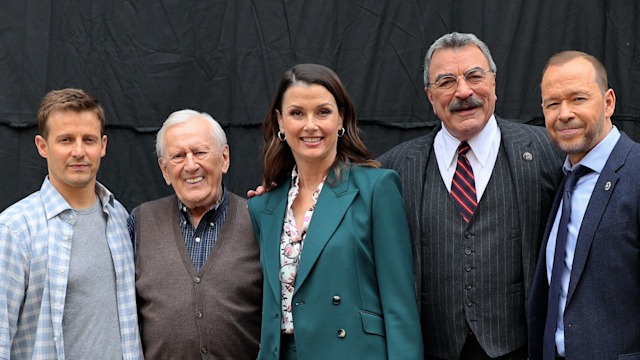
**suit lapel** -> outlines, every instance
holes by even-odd
[[[288,192],[290,188],[290,180],[285,185],[279,186],[264,196],[269,196],[267,203],[263,211],[261,221],[262,232],[265,234],[262,238],[264,242],[261,247],[262,256],[264,260],[265,272],[265,279],[269,284],[277,301],[281,301],[281,283],[279,278],[280,268],[280,242],[282,233],[284,217],[286,209]]]
[[[403,196],[404,201],[409,204],[405,208],[414,210],[408,215],[411,219],[412,232],[417,239],[420,239],[421,210],[424,187],[424,174],[431,151],[436,133],[441,129],[439,125],[428,137],[426,137],[424,142],[417,143],[407,151],[406,160],[402,162],[402,166],[399,172],[402,176]]]
[[[544,221],[545,214],[540,214],[540,211],[531,211],[540,205],[540,186],[535,182],[539,181],[538,176],[543,170],[539,168],[540,160],[534,158],[541,155],[535,151],[531,137],[517,126],[509,122],[496,117],[501,134],[501,144],[505,150],[518,206],[520,225],[522,230],[521,243],[522,252],[521,259],[525,283],[530,284],[533,280],[540,241],[528,233],[535,225]],[[529,286],[524,288],[528,297]]]
[[[574,257],[567,297],[567,304],[570,302],[574,292],[584,269],[595,234],[614,191],[619,178],[617,172],[624,164],[627,155],[630,150],[633,143],[626,135],[622,134],[609,157],[602,172],[599,177],[593,191],[582,222],[578,236]]]
[[[349,189],[350,168],[343,168],[341,181],[332,186],[334,175],[333,170],[329,175],[320,194],[305,238],[296,279],[296,283],[294,293],[300,289],[327,243],[332,236],[358,192],[357,189]]]
[[[401,167],[397,170],[401,177],[403,195],[412,241],[412,248],[414,267],[414,279],[416,294],[421,294],[422,290],[422,267],[421,224],[423,223],[422,208],[422,201],[424,198],[424,184],[425,172],[436,134],[442,127],[441,123],[434,128],[431,133],[425,136],[423,141],[419,141],[407,150],[405,161],[401,161]]]

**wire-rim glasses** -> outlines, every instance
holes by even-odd
[[[467,71],[464,75],[460,76],[448,75],[444,75],[437,78],[435,82],[427,84],[428,87],[432,86],[434,88],[444,92],[452,92],[457,88],[458,84],[460,78],[463,78],[469,87],[475,88],[483,84],[485,80],[488,73],[494,73],[490,70],[484,70],[480,68],[474,68]]]

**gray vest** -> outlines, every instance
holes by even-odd
[[[526,325],[520,224],[513,185],[505,152],[501,147],[488,185],[469,224],[463,220],[443,182],[432,150],[425,175],[422,211],[421,247],[422,267],[421,319],[425,346],[425,352],[443,358],[458,358],[467,337],[473,334],[488,355],[492,357],[503,355],[526,344]]]
[[[142,204],[137,211],[136,235],[138,240],[136,258],[136,287],[138,298],[139,319],[145,358],[150,359],[256,359],[260,335],[262,292],[262,276],[259,260],[259,249],[253,235],[246,200],[229,193],[229,206],[223,227],[209,256],[200,271],[196,271],[183,239],[179,224],[178,201],[175,195]]]

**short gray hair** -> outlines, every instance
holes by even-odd
[[[439,49],[455,49],[464,47],[468,45],[475,45],[481,50],[488,62],[490,69],[488,69],[494,73],[498,71],[489,49],[485,43],[479,39],[474,34],[468,33],[464,33],[452,32],[441,37],[432,44],[428,50],[424,60],[424,68],[423,79],[425,88],[429,83],[429,70],[431,59],[435,51]]]
[[[185,109],[174,112],[167,118],[158,132],[156,138],[156,155],[160,158],[163,156],[165,148],[165,143],[164,136],[168,127],[178,124],[186,122],[195,118],[199,118],[207,121],[211,126],[212,134],[217,141],[220,151],[227,143],[226,134],[218,122],[210,115],[204,112],[199,112],[189,109]]]

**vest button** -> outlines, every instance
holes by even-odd
[[[195,277],[194,280],[195,283],[199,284],[201,281],[202,280],[198,277]]]
[[[332,301],[334,305],[336,305],[340,304],[341,300],[340,296],[336,296],[338,295],[334,296],[333,295]]]
[[[343,338],[346,337],[346,330],[342,329],[339,329],[337,333],[337,335],[339,338]]]
[[[472,253],[471,249],[467,248],[466,247],[465,251],[464,251],[466,255],[470,255]]]

